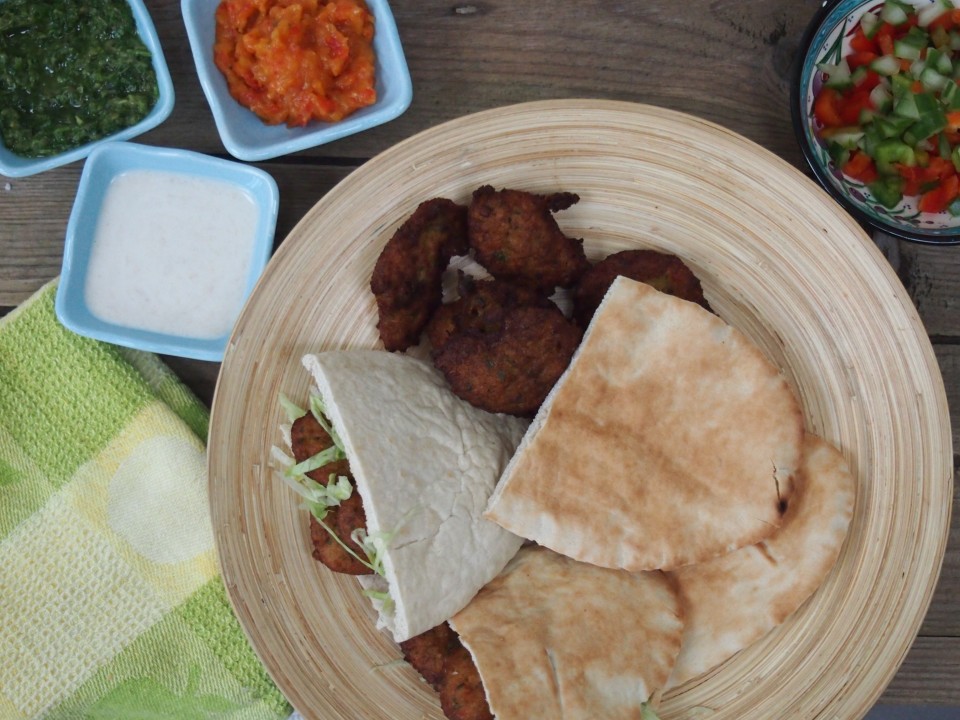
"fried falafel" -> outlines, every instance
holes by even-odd
[[[371,289],[376,298],[379,318],[377,328],[387,351],[401,351],[416,344],[431,315],[442,302],[442,276],[451,258],[468,253],[466,207],[444,198],[434,198],[420,204],[414,212],[397,230],[386,244],[375,265],[371,280]]]
[[[476,407],[495,413],[504,413],[526,417],[533,415],[568,365],[582,338],[583,331],[574,323],[566,318],[556,306],[546,307],[518,307],[505,309],[502,326],[499,331],[486,334],[468,331],[450,336],[439,350],[433,352],[434,364],[444,375],[453,392]]]
[[[350,538],[354,529],[366,527],[366,519],[361,498],[355,491],[347,500],[341,501],[340,505],[329,508],[323,521],[325,529],[314,515],[310,513],[310,532],[314,558],[335,572],[356,575],[371,574],[371,570],[348,552],[341,543],[345,544],[362,558],[364,551]],[[333,446],[333,439],[310,412],[293,422],[291,429],[291,449],[296,462],[301,462]],[[307,473],[311,479],[324,485],[328,483],[331,475],[347,477],[354,484],[347,459],[335,461]],[[335,533],[337,537],[332,537],[331,533]]]
[[[496,190],[487,184],[474,191],[467,215],[469,242],[477,259],[495,278],[551,292],[557,287],[570,287],[590,266],[583,249],[582,240],[567,237],[560,229],[552,213],[569,207],[579,201],[579,195],[564,192],[542,195],[511,189]]]
[[[696,303],[710,311],[709,305],[704,297],[700,281],[679,257],[652,250],[638,249],[618,252],[608,256],[594,265],[580,277],[573,290],[573,317],[581,327],[586,328],[607,291],[615,279],[621,275],[648,284],[665,293]]]

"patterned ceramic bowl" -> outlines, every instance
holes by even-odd
[[[865,184],[844,175],[831,159],[824,141],[817,136],[818,125],[813,113],[814,100],[824,84],[824,74],[816,67],[821,63],[835,64],[851,51],[850,42],[865,12],[879,13],[885,0],[825,0],[808,27],[801,46],[801,60],[797,63],[791,91],[791,111],[795,133],[803,153],[818,181],[848,211],[860,221],[886,233],[911,241],[935,244],[960,244],[960,217],[947,213],[929,213],[918,210],[918,196],[906,196],[893,209],[885,207],[873,197]],[[909,4],[919,9],[941,0],[908,0]]]

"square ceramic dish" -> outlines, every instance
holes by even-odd
[[[238,103],[230,94],[225,78],[214,63],[213,50],[215,39],[215,12],[220,0],[181,0],[181,8],[200,82],[214,117],[222,142],[230,154],[239,159],[249,161],[265,160],[327,143],[368,129],[395,119],[406,110],[412,100],[412,84],[393,15],[386,0],[366,0],[375,18],[374,50],[376,55],[376,103],[357,111],[343,120],[333,123],[313,122],[304,127],[290,128],[285,125],[267,125],[252,112]]]
[[[128,0],[140,36],[151,54],[153,67],[157,80],[159,93],[157,102],[149,114],[141,121],[112,135],[55,155],[41,158],[28,158],[13,153],[4,146],[0,137],[0,174],[10,177],[23,177],[35,174],[85,158],[99,145],[111,141],[129,140],[158,126],[169,116],[174,106],[175,95],[170,75],[154,24],[142,0]]]
[[[63,325],[76,333],[110,343],[170,355],[213,361],[221,360],[234,323],[271,255],[279,200],[277,184],[269,174],[257,168],[188,151],[126,143],[106,143],[93,150],[85,164],[67,229],[62,270],[55,304],[56,314]],[[225,223],[232,214],[249,219],[237,234],[237,247],[214,251],[211,229]],[[142,190],[145,178],[154,184],[155,191],[110,198],[111,183],[118,192],[118,178],[125,178],[128,194],[134,177]],[[107,271],[102,259],[109,249],[115,256],[147,267]],[[228,195],[242,199],[243,204],[236,213],[214,206]],[[126,306],[120,312],[104,311],[105,289]],[[197,211],[176,198],[188,188],[206,191],[196,194]],[[165,244],[170,236],[184,237],[192,233],[205,242]],[[143,307],[142,315],[131,316],[132,307]],[[135,293],[117,290],[134,283]],[[139,271],[149,282],[136,283]],[[164,193],[175,198],[165,204]],[[136,206],[147,208],[137,216]],[[235,254],[239,265],[229,263]],[[228,297],[218,305],[214,298]]]

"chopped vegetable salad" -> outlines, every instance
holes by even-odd
[[[898,206],[905,196],[919,196],[917,207],[922,212],[960,214],[960,22],[960,11],[951,0],[938,0],[918,8],[899,0],[887,0],[879,7],[864,14],[849,37],[849,50],[834,62],[822,62],[818,65],[825,82],[814,98],[813,109],[818,135],[825,141],[832,160],[847,177],[862,182],[877,201],[889,209]]]

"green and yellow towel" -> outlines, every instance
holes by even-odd
[[[123,349],[78,336],[61,327],[54,314],[54,283],[0,321],[0,719],[28,718],[142,720],[210,718],[285,719],[291,710],[251,650],[231,610],[218,571],[207,500],[205,466],[206,410],[155,355]]]

